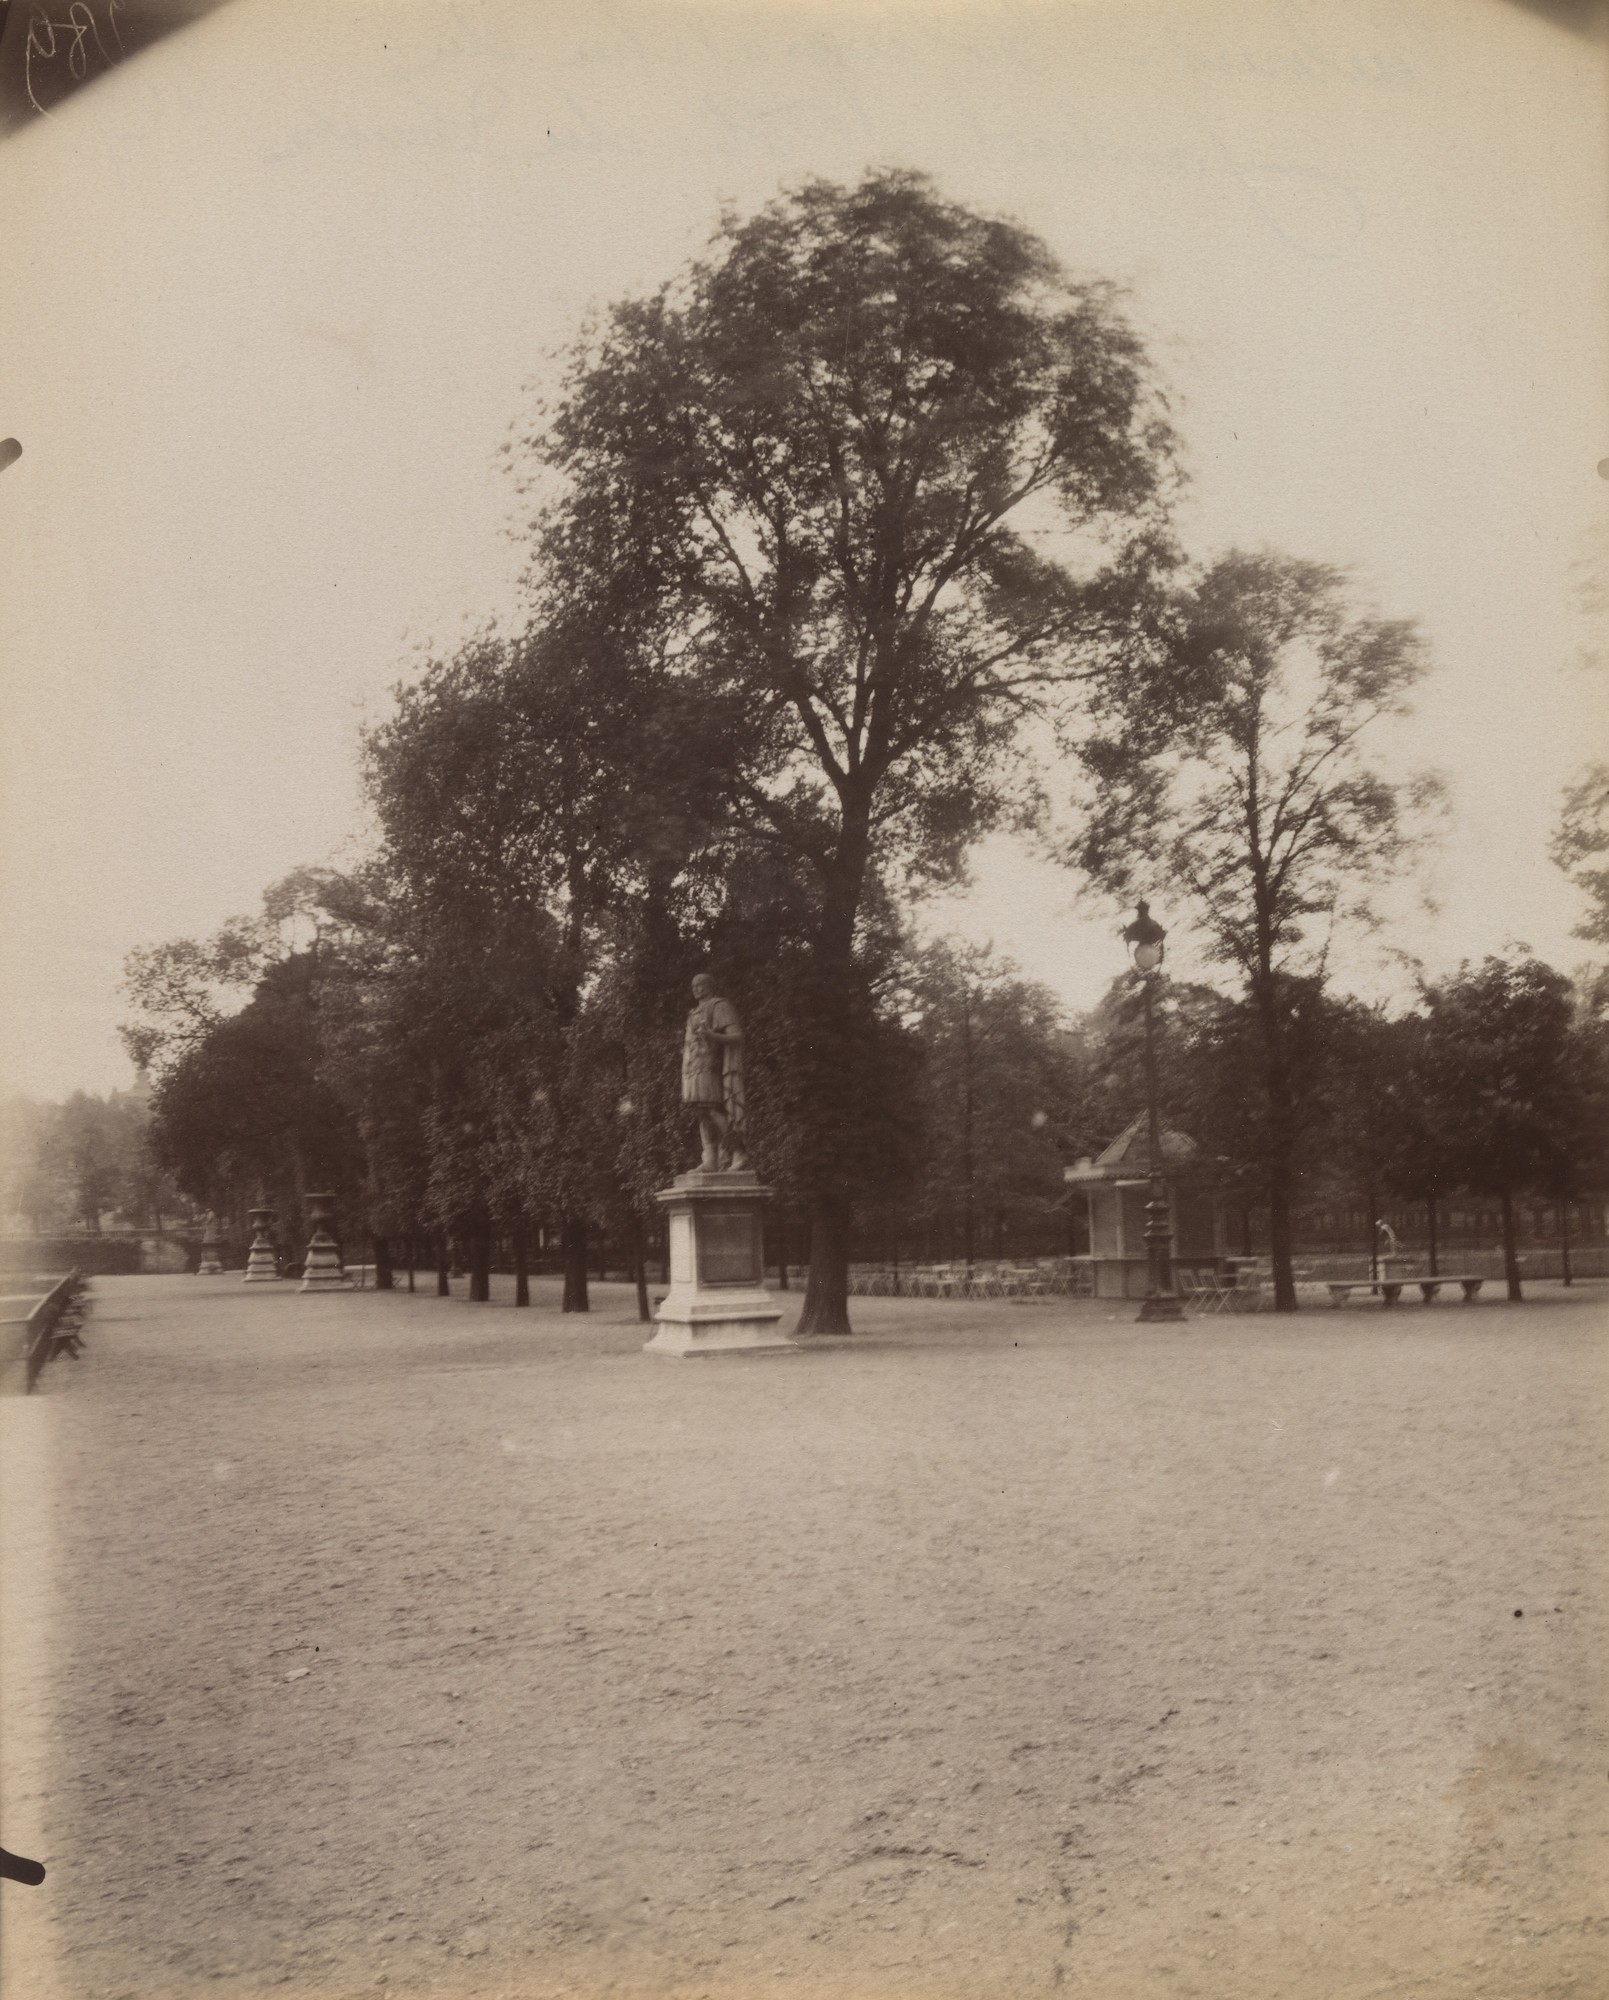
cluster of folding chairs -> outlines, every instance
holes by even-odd
[[[940,1299],[1024,1299],[1057,1296],[1089,1296],[1091,1282],[1088,1266],[1067,1258],[1048,1258],[1029,1261],[975,1261],[970,1267],[961,1262],[900,1265],[864,1265],[851,1267],[850,1290],[862,1296],[897,1296]]]
[[[1175,1269],[1175,1288],[1188,1312],[1200,1316],[1229,1312],[1254,1312],[1263,1308],[1269,1291],[1269,1281],[1262,1269],[1253,1265],[1242,1264],[1236,1271],[1227,1274],[1212,1266],[1193,1267],[1181,1266]]]

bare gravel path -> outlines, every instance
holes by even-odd
[[[589,1319],[431,1298],[242,1288],[237,1277],[99,1279],[84,1360],[51,1364],[41,1395],[4,1403],[4,1842],[50,1867],[42,1890],[4,1885],[5,2000],[187,2000],[190,1995],[630,1996],[632,2000],[994,2000],[1054,1993],[1103,2000],[1595,1999],[1609,1991],[1609,1703],[1604,1568],[1609,1364],[1604,1288],[1539,1288],[1535,1303],[1322,1312],[1145,1329],[1094,1306],[860,1302],[857,1340],[791,1357],[674,1364],[643,1357],[628,1293],[607,1287]]]

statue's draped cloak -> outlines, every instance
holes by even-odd
[[[724,999],[713,997],[700,1001],[689,1013],[685,1037],[682,1070],[682,1097],[685,1104],[723,1108],[733,1130],[742,1129],[744,1108],[741,1043],[707,1041],[699,1030],[712,1028],[728,1033],[738,1030],[736,1010]]]

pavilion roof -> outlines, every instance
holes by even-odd
[[[1151,1177],[1151,1164],[1147,1116],[1140,1114],[1092,1160],[1083,1160],[1064,1171],[1066,1181],[1115,1180],[1137,1180]],[[1175,1129],[1163,1125],[1160,1133],[1163,1171],[1171,1174],[1200,1165],[1200,1149],[1192,1139]]]

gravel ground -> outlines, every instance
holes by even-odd
[[[792,1356],[677,1363],[642,1356],[628,1292],[605,1287],[590,1318],[453,1301],[156,1277],[97,1280],[85,1358],[52,1363],[38,1396],[4,1402],[4,1842],[48,1864],[44,1888],[4,1885],[5,2000],[395,1994],[696,2000],[1004,2000],[1053,1993],[1099,2000],[1472,2000],[1609,1993],[1609,1702],[1603,1562],[1609,1405],[1604,1287],[1538,1287],[1536,1300],[1136,1325],[1098,1305],[857,1301],[860,1338]]]

